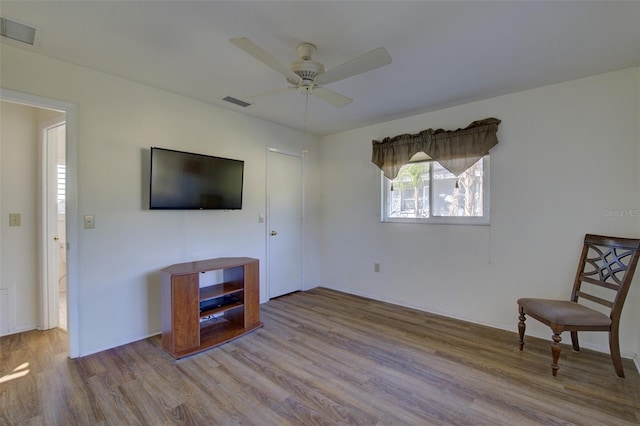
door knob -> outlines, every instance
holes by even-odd
[[[270,236],[274,236],[277,235],[277,231],[273,230],[272,230],[270,234],[272,235]]]
[[[52,239],[55,241],[59,241],[59,239],[57,236]]]

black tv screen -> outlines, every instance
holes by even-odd
[[[218,209],[229,210],[242,208],[243,177],[244,161],[152,147],[151,152],[150,193],[150,209]]]

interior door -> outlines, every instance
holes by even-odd
[[[41,322],[41,329],[48,329],[60,326],[66,330],[66,296],[65,203],[65,152],[66,124],[63,120],[44,126],[43,133],[43,184],[44,254],[43,261],[44,275]],[[61,299],[61,292],[65,300]]]
[[[267,232],[268,244],[268,292],[269,298],[273,298],[302,289],[302,185],[302,157],[269,150],[267,157],[267,184],[268,210],[267,214],[268,222]]]

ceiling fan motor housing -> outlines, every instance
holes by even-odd
[[[326,71],[324,65],[318,62],[312,60],[312,56],[316,51],[316,46],[310,43],[300,43],[297,48],[298,53],[301,59],[290,64],[290,69],[304,81],[308,81],[313,82],[318,75]],[[291,84],[298,84],[298,82],[288,80]]]
[[[325,72],[325,69],[323,65],[317,62],[308,60],[310,61],[299,61],[293,62],[290,66],[293,72],[299,76],[304,80],[309,80],[313,81],[320,73]]]

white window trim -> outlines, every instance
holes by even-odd
[[[387,193],[387,187],[389,180],[380,171],[380,221],[383,223],[400,223],[423,224],[469,225],[476,225],[485,226],[490,225],[490,159],[488,154],[483,157],[483,191],[484,195],[483,210],[483,217],[438,216],[432,216],[428,218],[390,218],[386,216]],[[431,201],[431,193],[430,195],[430,203]]]

